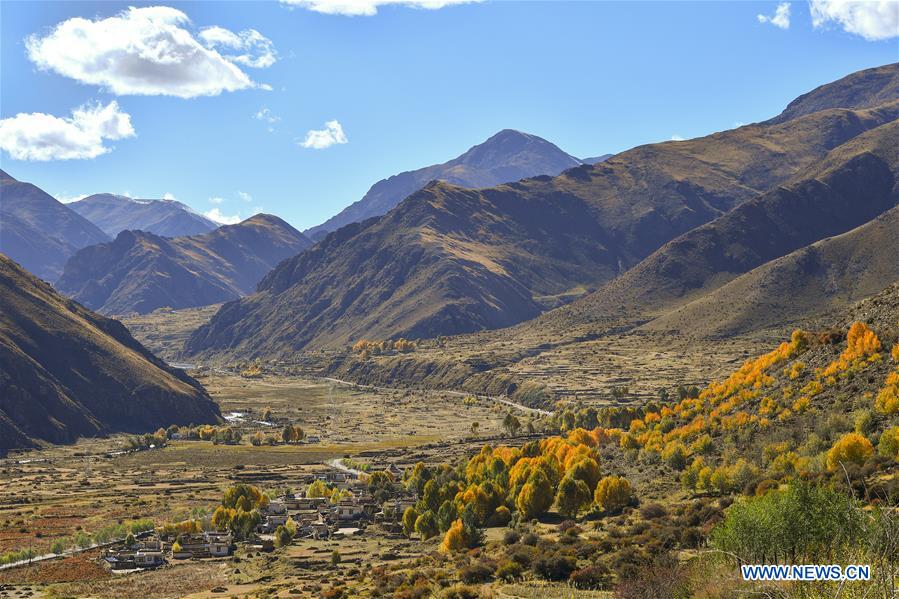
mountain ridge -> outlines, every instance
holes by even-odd
[[[60,276],[65,261],[77,250],[88,245],[108,241],[109,237],[99,228],[35,185],[17,180],[4,171],[0,170],[0,242],[0,251],[14,258],[39,277],[54,282]]]
[[[464,189],[444,183],[434,183],[400,203],[388,215],[339,230],[320,241],[314,251],[285,261],[261,282],[256,294],[226,305],[188,340],[186,351],[200,355],[223,354],[242,357],[295,352],[307,347],[338,347],[360,337],[432,336],[457,334],[507,326],[533,317],[535,309],[551,308],[545,298],[571,300],[605,284],[676,237],[724,215],[745,202],[776,189],[847,142],[899,117],[899,99],[871,108],[828,108],[776,123],[750,125],[696,139],[639,146],[598,164],[573,167],[554,177],[540,176],[490,188]],[[899,76],[899,65],[889,65],[890,79],[876,78],[877,85],[888,90]],[[501,302],[490,295],[493,288],[504,290]],[[500,309],[506,319],[488,316]],[[827,94],[827,85],[816,93]]]
[[[111,238],[126,230],[140,230],[166,237],[177,237],[207,233],[217,228],[220,224],[196,212],[188,206],[176,200],[166,199],[138,199],[120,195],[105,193],[91,195],[67,205],[73,210],[95,224]]]
[[[161,307],[182,308],[213,304],[235,299],[253,291],[258,281],[279,262],[309,247],[312,242],[280,218],[271,215],[259,214],[234,225],[225,225],[202,235],[167,238],[143,231],[123,231],[111,242],[83,248],[69,260],[57,284],[58,289],[90,308],[106,314],[147,313]]]
[[[479,144],[475,145],[459,156],[446,162],[396,174],[375,183],[363,197],[323,223],[303,232],[317,241],[326,234],[348,224],[383,215],[405,198],[434,180],[442,180],[462,187],[479,188],[518,180],[526,177],[543,174],[553,175],[583,162],[566,153],[550,142],[537,136],[512,129],[504,129]]]
[[[0,254],[0,420],[0,455],[13,448],[33,447],[37,442],[70,443],[82,436],[92,436],[116,432],[145,432],[175,424],[215,423],[221,421],[219,409],[200,384],[179,370],[170,368],[135,341],[121,323],[98,315],[66,298],[4,255]]]

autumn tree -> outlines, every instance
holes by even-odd
[[[534,518],[547,511],[552,504],[554,496],[552,484],[544,472],[538,470],[531,474],[527,481],[522,487],[516,499],[516,507],[522,518],[527,519]]]
[[[556,496],[556,503],[560,513],[571,518],[576,517],[579,512],[585,507],[591,503],[592,495],[586,483],[582,480],[577,479],[567,474],[560,482]]]
[[[283,547],[287,546],[291,543],[293,538],[293,534],[283,525],[279,525],[276,529],[274,535],[274,542],[277,547]]]
[[[436,517],[432,511],[426,511],[417,518],[414,525],[414,529],[420,536],[421,540],[426,540],[440,533]]]
[[[686,447],[680,441],[670,441],[664,448],[661,453],[661,457],[668,466],[675,470],[683,470],[686,466],[688,454]]]
[[[632,498],[632,488],[628,481],[624,478],[616,476],[610,476],[604,478],[599,482],[595,491],[594,498],[597,505],[604,510],[611,513],[619,511],[624,507],[629,504]]]
[[[868,439],[862,435],[853,432],[845,435],[835,442],[831,449],[828,451],[826,460],[828,470],[833,471],[837,470],[841,464],[846,464],[853,463],[857,465],[862,465],[874,452],[874,448]]]
[[[893,426],[882,433],[879,439],[878,448],[878,453],[883,456],[888,458],[892,458],[899,461],[899,426]]]
[[[415,530],[415,524],[419,516],[416,510],[412,507],[407,507],[403,514],[402,521],[404,534],[409,538]]]

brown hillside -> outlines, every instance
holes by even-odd
[[[715,219],[740,204],[789,181],[843,143],[899,117],[899,101],[893,100],[877,108],[830,108],[781,122],[752,125],[694,140],[641,146],[598,164],[575,167],[554,178],[540,177],[487,189],[468,190],[441,183],[410,196],[385,217],[337,230],[311,251],[284,262],[261,283],[257,294],[227,305],[188,341],[187,350],[192,353],[244,355],[286,354],[310,346],[338,346],[362,337],[427,337],[462,333],[514,324],[583,290],[598,287],[679,235]],[[816,236],[797,235],[795,244],[767,254],[771,258],[868,220],[889,207],[884,205],[863,214],[842,229],[823,226]],[[876,197],[887,183],[887,169],[874,158],[860,157],[853,167],[879,176],[871,192]],[[899,65],[889,66],[892,79],[877,78],[871,85],[887,91],[899,74]],[[816,94],[826,97],[826,86]],[[882,93],[873,89],[866,98]]]
[[[112,242],[84,248],[69,260],[56,288],[90,308],[105,314],[147,313],[161,307],[181,308],[207,305],[232,300],[252,292],[261,278],[282,260],[298,253],[312,244],[308,239],[284,221],[274,216],[259,214],[235,225],[223,226],[207,234],[184,237],[166,238],[142,231],[124,231]]]
[[[71,442],[80,437],[119,431],[142,432],[173,424],[216,422],[220,419],[218,407],[199,384],[181,371],[169,368],[134,340],[120,322],[102,317],[63,297],[4,255],[0,254],[0,453],[19,447],[27,447],[37,440],[59,443]]]
[[[877,294],[890,282],[899,281],[899,207],[895,207],[878,218],[839,236],[825,239],[767,263],[737,278],[718,289],[645,325],[648,330],[673,331],[696,336],[729,336],[767,327],[782,326],[807,316],[847,306],[860,299]]]
[[[109,237],[93,224],[33,184],[18,181],[0,169],[0,251],[13,258],[39,277],[54,282],[60,275],[66,260],[79,249],[86,246],[107,241]]]

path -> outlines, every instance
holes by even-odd
[[[537,414],[545,416],[552,416],[553,412],[541,409],[529,407],[511,400],[503,396],[483,396],[490,400],[530,414]],[[408,389],[402,388],[383,387],[372,385],[365,385],[349,381],[328,377],[317,377],[323,380],[339,384],[347,385],[360,388],[367,388],[376,390],[395,391],[408,391]],[[449,394],[463,397],[476,394],[450,390],[430,390],[430,391]]]

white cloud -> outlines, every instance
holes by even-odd
[[[262,107],[260,110],[255,113],[253,118],[257,120],[263,121],[271,124],[275,123],[281,120],[280,118],[272,113],[270,109],[266,107]]]
[[[203,213],[204,216],[220,224],[235,224],[241,221],[240,214],[228,215],[222,214],[219,208],[214,208]]]
[[[42,113],[20,113],[13,117],[0,120],[0,147],[7,151],[13,159],[43,161],[94,158],[107,152],[111,149],[103,144],[105,140],[117,140],[135,136],[129,114],[120,111],[117,102],[112,101],[105,106],[93,103],[83,105],[73,110],[71,117],[59,117]]]
[[[208,201],[213,204],[218,205],[222,204],[224,201],[224,199],[220,197],[210,197]]]
[[[64,204],[72,203],[78,201],[87,197],[87,194],[78,194],[70,195],[66,192],[59,194],[55,194],[52,196],[60,202]]]
[[[769,23],[781,29],[789,29],[790,25],[790,18],[791,6],[789,2],[781,2],[776,7],[774,15],[770,17],[762,14],[758,14],[757,18],[760,23]]]
[[[165,192],[162,197],[163,200],[176,201],[177,201],[177,199],[173,194],[169,192]]]
[[[684,141],[685,138],[677,134],[673,135],[672,135],[670,139],[672,141]]]
[[[899,36],[899,3],[895,0],[810,0],[810,9],[813,26],[817,28],[823,27],[832,22],[838,25],[847,32],[861,36],[865,39],[873,41],[890,39]]]
[[[272,66],[277,61],[277,54],[271,41],[254,29],[251,29],[236,33],[218,26],[214,26],[203,29],[198,34],[209,49],[220,49],[226,59],[252,68],[264,68]],[[225,48],[241,52],[237,54],[224,54]]]
[[[321,13],[351,16],[371,16],[377,14],[379,6],[396,5],[425,9],[439,9],[451,5],[464,4],[482,1],[480,0],[281,0],[282,4],[292,7],[299,7]]]
[[[242,191],[237,191],[237,194],[240,199],[245,202],[251,202],[253,198],[250,194]]]
[[[139,8],[131,7],[115,16],[96,20],[77,17],[60,22],[46,35],[33,34],[25,39],[28,57],[42,70],[49,70],[83,83],[100,86],[117,95],[166,95],[187,98],[217,95],[224,91],[268,87],[254,83],[234,62],[252,66],[267,66],[275,60],[271,42],[253,30],[236,34],[221,28],[203,29],[213,41],[204,46],[187,27],[191,24],[186,14],[171,7],[153,6]],[[234,35],[242,46],[251,45],[245,53],[232,56],[224,56],[215,49],[225,35],[219,31]]]
[[[344,144],[348,142],[347,138],[340,123],[336,120],[332,120],[325,123],[325,128],[320,130],[312,130],[308,131],[303,142],[299,143],[303,148],[322,149],[330,147],[337,144]]]

